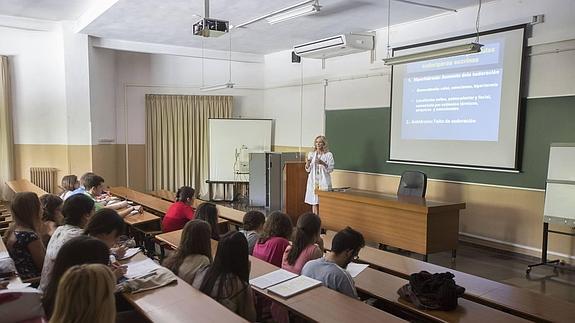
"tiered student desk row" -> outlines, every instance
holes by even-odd
[[[401,282],[396,278],[408,278],[410,274],[425,271],[436,273],[449,271],[454,274],[456,283],[466,289],[464,299],[460,299],[459,303],[466,317],[473,309],[480,309],[481,315],[485,315],[484,321],[494,321],[493,314],[490,310],[495,309],[509,313],[528,320],[540,322],[575,322],[575,305],[565,301],[523,289],[429,263],[366,246],[359,252],[359,260],[376,268],[381,272],[369,267],[356,278],[357,288],[368,294],[375,295],[379,290],[378,285],[389,283],[398,289],[402,283],[407,283],[407,279]],[[335,232],[328,231],[324,238],[324,247],[329,250]],[[387,283],[382,281],[388,279]]]
[[[318,322],[404,322],[403,320],[383,311],[377,309],[358,300],[323,286],[319,286],[310,290],[287,299],[268,293],[264,290],[253,287],[255,292],[275,301],[305,319]],[[250,275],[250,279],[252,279],[279,269],[279,268],[257,258],[250,256],[251,268]],[[157,239],[170,246],[175,250],[180,246],[181,230],[172,232],[156,236]],[[212,250],[215,255],[217,246],[217,241],[212,240]]]

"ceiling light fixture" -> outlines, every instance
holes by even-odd
[[[479,43],[479,20],[482,0],[479,0],[479,3],[476,21],[476,37],[474,41],[469,43],[420,52],[404,55],[384,58],[383,60],[385,65],[392,65],[403,64],[421,61],[455,56],[478,53],[483,45]],[[389,47],[389,30],[390,26],[389,21],[389,11],[388,14],[388,49]],[[388,2],[388,10],[390,9]]]
[[[271,24],[277,23],[292,19],[298,17],[314,14],[320,11],[321,6],[319,4],[319,0],[307,0],[302,2],[286,7],[264,15],[250,20],[246,22],[233,26],[233,28],[241,28],[251,24],[265,19]]]
[[[474,42],[466,44],[453,46],[436,49],[427,51],[404,55],[391,57],[389,58],[384,58],[385,65],[393,65],[409,63],[427,60],[442,58],[475,53],[480,52],[481,48],[484,45],[477,43]]]
[[[229,89],[233,88],[235,84],[230,82],[227,82],[227,83],[209,86],[202,87],[201,86],[200,91],[204,92],[220,90],[225,89]]]
[[[296,8],[273,15],[264,19],[270,24],[274,24],[279,23],[290,20],[296,18],[305,16],[315,14],[319,12],[321,7],[318,1],[313,2],[315,3],[305,5],[300,7],[296,7]]]

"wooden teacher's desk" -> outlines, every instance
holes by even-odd
[[[322,226],[327,229],[337,231],[349,226],[362,233],[366,240],[422,254],[426,259],[428,254],[443,251],[453,250],[454,257],[458,242],[459,222],[459,211],[465,208],[465,203],[449,203],[430,201],[420,197],[388,195],[368,191],[354,190],[349,190],[344,192],[326,191],[317,191],[319,198]]]

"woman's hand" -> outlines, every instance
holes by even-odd
[[[111,264],[111,268],[113,273],[117,280],[124,276],[127,272],[127,266],[122,265],[117,262],[115,262]]]

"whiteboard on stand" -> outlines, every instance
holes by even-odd
[[[249,165],[245,165],[249,160],[249,153],[254,152],[271,152],[272,140],[273,120],[267,119],[209,119],[209,179],[213,181],[249,181],[249,175],[245,170],[249,170]]]

